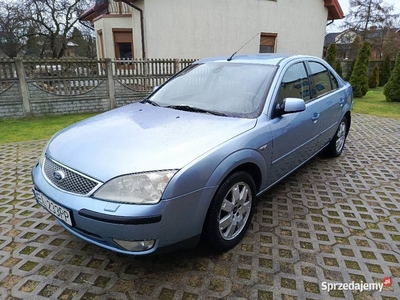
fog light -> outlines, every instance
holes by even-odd
[[[155,240],[150,240],[132,241],[128,241],[122,240],[114,239],[112,240],[118,244],[118,245],[126,250],[131,251],[145,251],[150,249],[154,246],[155,242]]]

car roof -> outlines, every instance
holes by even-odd
[[[284,60],[292,58],[303,58],[307,57],[310,58],[310,56],[305,56],[286,54],[269,53],[267,54],[260,54],[238,55],[234,55],[231,61],[229,62],[234,63],[250,63],[259,64],[278,65]],[[230,56],[221,56],[217,57],[213,57],[201,59],[195,62],[197,63],[214,62],[227,62]]]

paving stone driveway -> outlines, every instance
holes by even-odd
[[[160,256],[142,257],[128,257],[100,249],[69,234],[43,209],[35,204],[31,191],[30,171],[45,144],[45,141],[0,145],[0,299],[327,299],[332,297],[351,299],[400,299],[400,121],[354,114],[352,129],[342,157],[335,159],[317,157],[260,198],[251,228],[244,241],[233,250],[221,255],[212,254],[204,247]],[[322,282],[382,282],[383,277],[391,277],[392,285],[381,292],[356,292],[337,290],[328,292],[323,289]]]

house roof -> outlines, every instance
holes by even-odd
[[[336,32],[334,33],[330,33],[326,34],[324,42],[324,47],[328,47],[331,44],[335,42],[335,37],[342,33],[340,32]]]
[[[79,45],[70,41],[67,43],[67,47],[76,47]]]
[[[93,19],[107,12],[108,2],[104,0],[96,0],[96,3],[83,13],[79,18],[82,21],[89,21],[93,22]],[[328,20],[335,20],[344,18],[344,14],[338,0],[324,0],[324,4],[328,9]],[[126,0],[129,2],[134,2],[137,0]]]
[[[344,14],[342,9],[340,5],[338,0],[324,0],[325,4],[325,8],[326,6],[328,9],[328,20],[333,20],[342,19],[344,18]]]
[[[362,31],[356,30],[351,28],[345,30],[341,32],[329,33],[325,35],[324,43],[324,47],[328,47],[331,43],[336,43],[338,48],[339,48],[340,45],[347,45],[352,42],[345,42],[341,41],[341,43],[337,40],[341,40],[341,36],[349,34],[350,35],[362,35]],[[370,28],[365,34],[365,40],[368,41],[372,41],[377,39],[381,39],[384,34],[386,29],[378,28]],[[395,29],[390,29],[397,33],[395,34],[400,33],[400,29],[394,28]]]
[[[95,4],[85,11],[79,16],[79,20],[82,21],[88,21],[93,22],[93,19],[99,16],[108,12],[108,1],[102,0],[96,0]]]

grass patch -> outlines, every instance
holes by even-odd
[[[379,88],[369,90],[365,96],[361,98],[354,98],[353,112],[356,113],[374,115],[376,116],[400,119],[400,102],[390,102],[386,101],[385,97],[383,94],[383,87],[377,87]]]
[[[74,123],[96,115],[96,113],[91,113],[89,114],[78,114],[54,116],[35,117],[19,119],[0,119],[0,144],[36,140],[48,139],[58,131]]]

